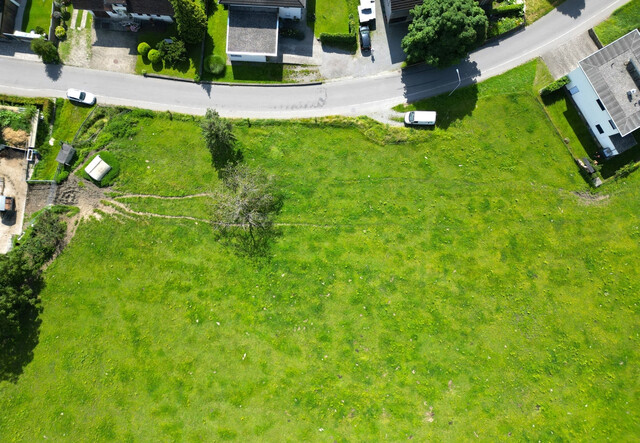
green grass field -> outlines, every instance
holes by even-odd
[[[616,10],[607,20],[597,25],[594,29],[602,44],[606,45],[612,42],[626,34],[632,30],[640,27],[640,0],[633,0]]]
[[[22,26],[23,31],[28,32],[35,29],[37,26],[41,26],[47,33],[50,25],[52,6],[53,0],[28,0],[25,9]]]
[[[542,84],[535,61],[504,75],[456,92],[450,99],[436,98],[418,105],[439,109],[439,126],[432,130],[387,129],[366,119],[332,119],[303,122],[238,121],[235,130],[246,162],[274,173],[286,199],[278,219],[280,234],[267,260],[252,260],[236,254],[216,238],[208,224],[191,220],[106,217],[82,222],[73,241],[45,272],[39,342],[17,383],[0,382],[0,441],[70,440],[327,441],[413,441],[508,440],[520,441],[635,440],[640,434],[640,339],[638,250],[640,198],[640,173],[607,186],[603,194],[591,194],[533,92]],[[179,195],[207,193],[217,180],[195,121],[170,119],[164,114],[154,119],[140,118],[134,138],[115,142],[108,148],[122,163],[115,190],[120,193]],[[142,212],[202,216],[207,211],[207,197],[175,200],[130,197],[120,199]]]

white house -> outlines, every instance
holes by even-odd
[[[76,9],[85,9],[91,11],[95,17],[104,18],[109,18],[123,21],[133,19],[145,21],[156,20],[170,23],[173,22],[174,11],[172,5],[168,0],[72,0],[73,7]]]
[[[227,45],[226,51],[231,61],[266,62],[268,57],[276,57],[278,52],[279,19],[301,19],[307,0],[221,0],[220,3],[228,7]]]
[[[636,145],[636,141],[632,133],[640,127],[640,32],[636,29],[579,62],[579,66],[568,75],[570,83],[566,86],[592,133],[602,148],[603,154],[607,157],[615,156]]]

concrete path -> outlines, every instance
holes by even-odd
[[[578,62],[598,50],[596,45],[586,31],[585,32],[571,39],[567,42],[544,53],[542,57],[554,78],[557,79],[567,74],[577,68]]]
[[[223,116],[261,118],[293,118],[332,115],[361,115],[382,111],[402,102],[416,100],[449,91],[458,86],[457,68],[461,75],[461,86],[468,85],[502,73],[531,59],[546,53],[605,19],[610,13],[629,0],[568,0],[559,7],[524,30],[506,39],[494,42],[471,54],[468,60],[456,66],[441,70],[423,66],[389,72],[362,78],[350,78],[309,86],[270,86],[206,85],[147,78],[114,72],[99,71],[70,67],[50,66],[9,58],[0,61],[0,93],[34,96],[64,96],[66,89],[72,87],[85,89],[97,94],[99,103],[133,106],[158,110],[171,110],[184,113],[203,114],[208,107],[217,109]]]
[[[85,29],[86,27],[89,11],[87,10],[83,10],[83,16],[82,14],[81,24],[79,28],[80,29]]]
[[[79,10],[78,9],[74,9],[70,20],[69,28],[71,29],[75,29],[76,27],[77,19]]]

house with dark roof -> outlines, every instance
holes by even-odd
[[[278,36],[280,19],[289,19],[298,20],[302,18],[303,11],[306,6],[306,0],[220,0],[221,4],[228,8],[227,43],[226,51],[230,61],[266,62],[269,57],[276,57],[278,53]]]
[[[167,0],[72,0],[73,8],[78,9],[90,10],[95,17],[108,19],[121,20],[155,20],[167,22],[173,22],[173,18],[175,14],[171,3]]]
[[[568,75],[570,82],[566,86],[573,100],[600,146],[605,157],[615,156],[636,145],[636,141],[632,133],[640,128],[640,32],[636,29],[579,62],[578,67]]]
[[[387,23],[402,23],[411,20],[410,11],[412,9],[416,6],[423,3],[423,0],[381,0],[385,17]],[[491,4],[492,0],[478,0],[478,4],[482,6]]]
[[[15,21],[18,10],[20,3],[16,0],[0,0],[0,36],[4,36],[6,34],[13,34],[15,27]]]

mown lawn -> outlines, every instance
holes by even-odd
[[[315,10],[315,22],[313,25],[315,35],[318,36],[322,33],[349,33],[349,14],[355,12],[354,16],[357,23],[357,10],[350,5],[350,0],[311,0],[312,5],[308,5],[309,11]]]
[[[0,440],[179,440],[344,441],[559,440],[633,440],[640,435],[639,275],[638,266],[640,173],[605,188],[607,199],[595,201],[535,96],[536,61],[458,93],[448,100],[450,112],[441,111],[442,123],[433,130],[386,129],[367,120],[338,119],[303,122],[239,122],[235,128],[245,161],[274,173],[286,199],[279,221],[281,231],[268,260],[250,260],[220,242],[207,224],[188,220],[105,218],[83,222],[71,244],[46,271],[39,344],[16,385],[0,381]],[[133,140],[108,147],[123,164],[117,192],[175,195],[207,192],[216,181],[196,122],[163,116],[154,120],[141,118]],[[136,210],[173,212],[151,198],[136,200]],[[176,207],[174,214],[184,214],[197,199]],[[444,106],[447,98],[421,104]]]
[[[597,25],[594,29],[602,44],[606,45],[616,40],[634,29],[640,27],[640,0],[633,0],[616,10],[607,20]]]
[[[23,18],[22,29],[23,31],[28,32],[35,29],[37,26],[41,26],[48,33],[50,23],[52,6],[53,0],[27,0],[27,2]]]

